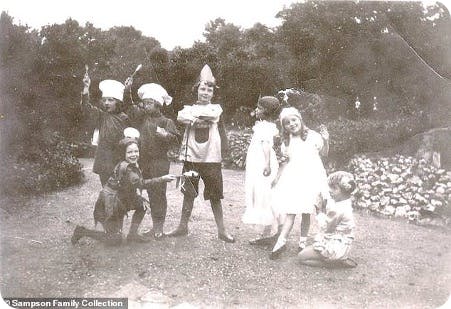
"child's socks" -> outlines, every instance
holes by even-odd
[[[299,240],[299,249],[302,250],[307,246],[307,237],[303,236],[301,236]]]

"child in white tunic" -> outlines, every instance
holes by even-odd
[[[286,248],[286,241],[293,226],[296,215],[302,214],[301,225],[301,237],[299,242],[299,246],[301,250],[306,247],[306,242],[310,225],[310,215],[314,213],[319,197],[323,195],[327,186],[327,175],[320,156],[327,154],[328,148],[329,136],[327,130],[322,130],[320,134],[307,128],[303,122],[300,112],[295,107],[289,107],[282,110],[279,117],[282,127],[282,133],[284,140],[282,147],[282,153],[288,157],[287,162],[280,167],[278,174],[273,183],[273,199],[274,207],[286,215],[281,233],[270,255],[271,260],[277,258]]]
[[[316,235],[312,246],[309,246],[299,253],[298,260],[301,264],[312,266],[331,266],[354,267],[358,264],[351,260],[348,256],[351,245],[354,239],[354,231],[355,223],[352,211],[352,202],[350,197],[356,186],[353,175],[347,172],[340,171],[331,174],[328,179],[330,191],[333,200],[327,200],[326,214],[322,213],[317,214],[317,218],[321,231]]]
[[[267,96],[259,98],[254,114],[257,120],[253,128],[253,135],[247,152],[246,161],[245,184],[245,197],[246,209],[242,219],[244,224],[263,225],[264,229],[260,237],[249,241],[250,244],[257,245],[261,242],[268,241],[271,234],[271,227],[277,228],[279,224],[278,213],[272,208],[271,193],[271,183],[274,180],[278,170],[278,163],[276,154],[273,148],[274,144],[274,139],[279,132],[274,121],[278,116],[280,109],[280,103],[278,99],[272,96]]]
[[[184,195],[182,210],[179,227],[165,235],[172,237],[186,236],[188,232],[188,224],[194,205],[194,201],[199,192],[199,180],[202,179],[204,183],[204,199],[209,200],[218,230],[218,238],[228,243],[236,242],[234,237],[226,232],[223,216],[222,202],[223,197],[222,157],[228,151],[227,138],[223,122],[221,121],[222,109],[220,105],[212,103],[216,83],[209,66],[205,65],[201,72],[199,81],[196,85],[197,91],[197,102],[192,105],[187,105],[178,113],[177,120],[185,125],[184,140],[179,158],[184,161],[183,172],[195,171],[199,177],[192,177],[182,185],[182,191]]]

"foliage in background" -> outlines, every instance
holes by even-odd
[[[320,122],[329,125],[332,136],[332,154],[340,160],[359,152],[392,145],[420,131],[433,126],[448,126],[450,121],[451,73],[451,23],[449,11],[442,4],[424,5],[420,2],[380,2],[306,1],[294,4],[278,13],[281,23],[280,27],[270,28],[258,23],[248,29],[243,29],[220,18],[211,21],[204,30],[205,42],[196,42],[189,48],[177,47],[171,51],[164,50],[156,39],[147,37],[132,27],[115,27],[103,31],[89,22],[83,26],[69,18],[65,23],[43,26],[39,32],[14,23],[13,17],[3,12],[0,18],[0,91],[2,95],[1,116],[1,143],[3,156],[31,152],[34,144],[47,145],[50,138],[56,130],[69,143],[82,144],[88,142],[94,125],[88,120],[83,118],[79,104],[85,63],[90,67],[92,99],[96,101],[100,96],[98,85],[100,80],[109,78],[124,81],[134,70],[138,64],[143,64],[142,70],[136,75],[132,93],[136,96],[136,90],[142,83],[155,82],[162,84],[174,98],[173,105],[163,111],[171,118],[186,104],[192,103],[195,99],[192,89],[202,66],[207,63],[211,66],[218,83],[215,101],[222,103],[226,124],[248,129],[254,121],[246,115],[255,105],[259,95],[277,95],[280,89],[294,88],[302,91],[297,104],[302,107],[307,124],[314,129]],[[414,121],[418,115],[426,115],[427,121]]]
[[[3,163],[0,167],[2,177],[0,181],[0,193],[7,195],[25,195],[48,192],[56,189],[60,189],[80,182],[83,176],[80,163],[74,155],[72,146],[66,142],[60,135],[54,134],[50,140],[43,144],[34,144],[19,152],[17,157],[9,156],[4,158]]]
[[[397,144],[393,141],[404,141],[414,135],[425,131],[430,128],[430,123],[423,113],[417,115],[405,116],[392,120],[373,120],[367,119],[353,120],[347,119],[333,120],[322,122],[327,126],[330,136],[330,151],[325,163],[337,167],[343,166],[348,160],[356,154],[376,152],[386,148],[390,148]],[[230,148],[230,155],[227,159],[234,167],[241,168],[245,168],[245,160],[247,151],[252,135],[252,130],[232,130],[228,133]],[[318,130],[317,124],[309,127],[314,130]]]
[[[414,135],[425,131],[430,128],[430,124],[427,118],[426,120],[423,113],[417,115],[403,116],[396,119],[376,120],[365,119],[355,120],[334,120],[326,124],[330,133],[330,149],[329,156],[340,164],[344,163],[354,155],[359,153],[376,152],[383,149],[392,147]]]

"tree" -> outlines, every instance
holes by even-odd
[[[437,85],[447,88],[445,79],[438,72],[448,72],[450,58],[449,29],[449,14],[439,4],[425,10],[421,3],[389,2],[334,2],[308,1],[303,3],[294,4],[289,8],[279,12],[278,17],[284,21],[278,31],[279,39],[289,47],[294,60],[291,72],[296,82],[296,86],[312,92],[318,92],[344,99],[350,103],[348,113],[352,112],[354,99],[358,96],[362,104],[360,116],[393,115],[393,111],[409,114],[416,110],[427,108],[431,101],[437,101],[433,94],[437,89]],[[374,97],[379,98],[379,111],[374,114]],[[438,38],[445,34],[445,42]],[[447,91],[439,90],[440,94]]]

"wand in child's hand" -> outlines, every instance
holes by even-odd
[[[130,96],[131,94],[131,86],[133,83],[133,78],[136,73],[142,68],[142,64],[139,64],[136,68],[134,72],[127,78],[125,82],[125,86],[126,88],[130,88]]]
[[[85,70],[84,79],[88,79],[89,77],[89,67],[86,63],[85,66]]]
[[[133,83],[133,78],[136,73],[142,68],[142,64],[139,64],[136,68],[134,72],[127,78],[124,84],[125,84],[125,88],[128,89],[130,98],[130,102],[133,104],[136,104],[133,101],[131,90],[131,87]]]
[[[133,78],[136,73],[142,68],[142,64],[139,64],[136,68],[134,72],[132,73],[130,77],[132,77]]]
[[[90,86],[91,81],[89,75],[89,68],[87,64],[85,64],[85,72],[83,80],[84,90],[83,88],[83,93],[87,94]]]

